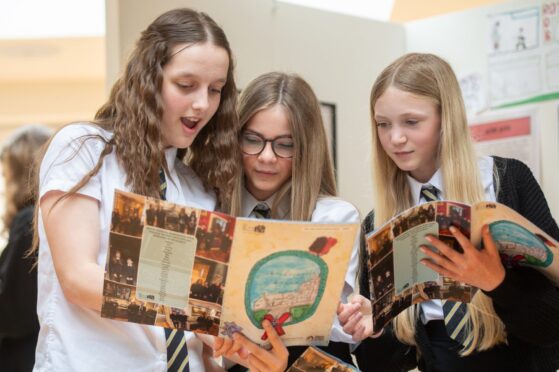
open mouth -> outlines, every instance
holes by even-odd
[[[190,119],[185,117],[181,117],[181,121],[183,125],[190,129],[194,129],[196,127],[200,120],[198,119]]]

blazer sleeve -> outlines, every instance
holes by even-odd
[[[498,287],[486,294],[492,298],[496,313],[504,323],[509,334],[527,342],[537,345],[546,346],[559,342],[559,289],[540,272],[532,268],[524,267],[523,268],[507,269],[505,279]],[[498,193],[498,201],[511,207],[555,239],[559,241],[559,228],[551,213],[542,190],[528,167],[523,163],[515,159],[506,159],[495,157],[495,164],[499,177],[500,189]]]

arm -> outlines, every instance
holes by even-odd
[[[531,171],[524,163],[515,159],[506,159],[495,157],[495,168],[498,175],[498,181],[499,187],[497,195],[497,201],[506,205],[515,210],[533,223],[556,240],[559,240],[559,228],[551,213],[543,192]]]
[[[447,246],[438,239],[431,237],[427,238],[441,254],[436,253],[425,247],[421,248],[424,253],[429,256],[430,260],[425,259],[421,262],[439,273],[460,282],[466,283],[481,289],[492,299],[498,316],[505,324],[508,333],[525,341],[540,346],[547,346],[559,342],[559,291],[544,275],[531,268],[518,268],[505,270],[501,262],[497,248],[490,234],[488,226],[486,224],[482,230],[484,249],[478,251],[465,236],[457,228],[451,228],[451,231],[464,250],[462,254]]]
[[[98,200],[79,194],[74,194],[54,206],[54,204],[63,193],[59,191],[50,191],[41,198],[40,204],[43,223],[49,244],[56,273],[62,289],[66,298],[70,303],[88,308],[100,312],[102,300],[102,292],[104,269],[97,264],[97,256],[99,249],[99,233],[100,229]]]
[[[527,342],[540,346],[550,346],[559,342],[559,290],[539,271],[526,267],[507,270],[502,283],[492,291],[484,292],[492,299],[496,313],[505,324],[508,333]]]

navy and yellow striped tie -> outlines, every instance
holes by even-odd
[[[444,320],[447,332],[451,338],[465,346],[467,346],[471,340],[471,336],[466,338],[465,330],[470,316],[467,310],[467,305],[464,303],[452,301],[443,301],[443,306]],[[427,202],[435,201],[439,200],[437,188],[431,185],[424,185],[421,189],[421,195],[425,200]]]
[[[259,219],[270,219],[271,217],[271,210],[269,206],[265,203],[259,203],[254,207],[253,212],[254,216]]]
[[[167,371],[174,372],[182,372],[189,371],[188,360],[189,362],[188,351],[186,341],[186,336],[184,331],[173,330],[165,328],[166,345],[167,353]],[[167,183],[164,170],[162,168],[159,173],[160,185],[160,196],[162,200],[166,200]]]

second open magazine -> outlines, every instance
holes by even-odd
[[[423,258],[428,258],[418,249],[422,245],[430,246],[424,236],[432,234],[458,251],[463,250],[449,230],[449,226],[455,226],[472,241],[473,245],[482,249],[481,228],[488,223],[491,234],[497,245],[504,267],[511,268],[522,266],[530,266],[541,271],[555,283],[559,285],[559,276],[558,243],[540,229],[513,210],[502,204],[494,202],[479,202],[472,206],[452,201],[436,201],[410,208],[389,221],[367,237],[369,283],[372,303],[374,332],[378,332],[401,311],[420,302],[436,299],[443,299],[468,303],[477,289],[439,275],[419,262]]]

